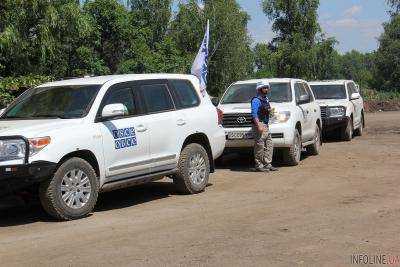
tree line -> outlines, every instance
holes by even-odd
[[[257,77],[295,77],[309,80],[322,79],[353,79],[363,86],[383,90],[400,90],[400,0],[388,0],[390,7],[390,21],[384,24],[384,31],[379,40],[380,45],[377,51],[366,54],[354,51],[341,55],[335,48],[337,41],[333,38],[326,38],[318,22],[319,0],[263,0],[260,6],[273,25],[275,38],[268,43],[253,44],[247,30],[249,15],[233,0],[188,0],[180,3],[172,10],[173,0],[127,0],[125,6],[116,0],[95,0],[82,2],[75,0],[1,0],[0,5],[0,87],[0,103],[6,103],[25,89],[48,80],[94,75],[161,72],[174,73],[188,73],[203,37],[206,21],[210,20],[211,25],[208,92],[213,95],[219,95],[231,83],[238,80]]]

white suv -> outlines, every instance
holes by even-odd
[[[338,80],[334,81],[322,81],[310,82],[310,84],[319,105],[320,105],[324,130],[324,133],[339,130],[342,138],[344,140],[350,141],[354,135],[361,136],[365,127],[364,112],[364,104],[357,85],[353,81],[347,80]]]
[[[256,80],[240,81],[233,84],[226,90],[222,97],[218,107],[223,115],[223,126],[225,130],[227,142],[226,144],[227,150],[243,150],[243,148],[250,148],[254,146],[254,134],[252,128],[253,124],[252,120],[250,103],[252,98],[256,95],[256,86],[259,81],[268,82],[271,87],[271,91],[268,96],[272,107],[276,109],[277,113],[270,121],[270,130],[275,148],[283,148],[285,152],[285,160],[290,165],[297,165],[300,161],[302,148],[306,147],[309,153],[315,155],[319,154],[321,143],[321,135],[322,125],[319,105],[315,101],[314,96],[309,86],[306,81],[295,79],[260,79]]]
[[[198,193],[204,190],[208,182],[210,172],[214,172],[214,160],[222,154],[225,146],[225,135],[216,109],[212,104],[208,95],[203,96],[200,91],[198,79],[194,76],[184,75],[152,74],[154,75],[131,75],[109,76],[78,79],[49,83],[27,91],[12,103],[0,117],[0,189],[10,188],[17,189],[39,183],[39,195],[43,206],[48,213],[57,218],[67,220],[81,218],[92,211],[97,200],[98,193],[162,178],[166,176],[171,177],[179,190],[184,193]]]

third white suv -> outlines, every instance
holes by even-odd
[[[320,81],[310,82],[310,85],[321,109],[322,120],[323,120],[324,133],[332,131],[339,130],[343,140],[350,141],[354,135],[362,135],[365,125],[363,100],[361,96],[357,85],[353,81],[347,80],[338,80],[334,81]]]
[[[229,87],[223,95],[218,107],[223,115],[223,126],[225,130],[227,142],[226,145],[228,151],[254,147],[254,134],[252,128],[253,124],[252,120],[250,103],[252,98],[256,95],[256,86],[258,82],[269,82],[271,90],[268,96],[272,107],[277,110],[277,115],[270,120],[270,130],[275,148],[280,148],[284,149],[286,162],[290,165],[296,165],[300,162],[302,148],[307,148],[309,153],[315,155],[319,154],[321,143],[321,137],[322,125],[319,105],[315,101],[314,96],[307,82],[303,80],[285,78],[287,79],[263,79],[243,81],[236,82]]]

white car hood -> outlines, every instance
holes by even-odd
[[[223,104],[219,105],[219,107],[223,113],[250,113],[251,111],[251,107],[250,103],[236,103],[234,104]],[[291,103],[277,103],[271,102],[271,107],[275,108],[278,112],[281,111],[289,111],[293,108],[293,104]]]
[[[79,120],[69,120],[53,119],[47,120],[0,120],[0,136],[9,136],[18,135],[30,138],[48,136],[50,130],[59,130],[66,127],[70,127],[74,124],[78,124]]]
[[[319,106],[342,106],[346,107],[348,102],[348,100],[346,99],[320,99],[316,101]]]

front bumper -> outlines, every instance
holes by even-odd
[[[294,136],[294,132],[293,127],[291,127],[289,123],[284,123],[282,124],[273,124],[269,125],[274,147],[277,148],[286,147],[290,147],[293,143]],[[225,128],[226,142],[226,148],[250,148],[254,147],[254,138],[238,139],[234,139],[232,140],[228,138],[228,134],[233,132],[234,133],[244,133],[252,135],[254,134],[253,130],[250,126],[245,128]]]
[[[34,162],[29,164],[8,166],[0,166],[0,196],[6,195],[13,192],[30,186],[33,184],[38,183],[52,176],[56,170],[57,164],[52,162],[42,161]]]
[[[339,128],[343,128],[347,126],[349,119],[349,117],[345,116],[341,117],[327,117],[322,119],[323,123],[323,131],[325,132],[332,131]]]

